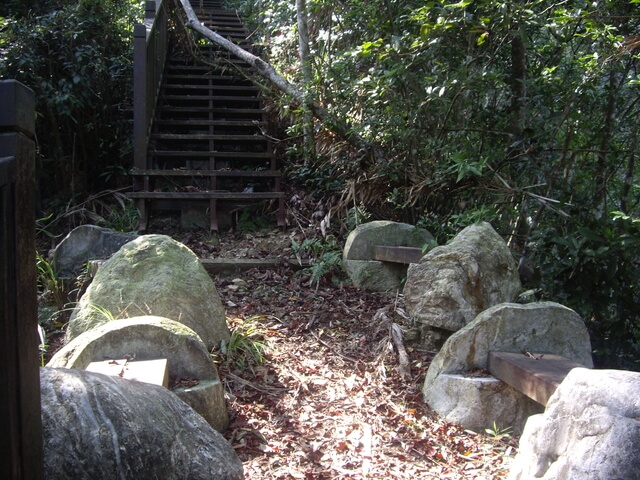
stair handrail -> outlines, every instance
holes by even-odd
[[[168,45],[167,22],[168,12],[164,0],[150,0],[145,3],[145,22],[134,25],[134,137],[134,167],[138,169],[147,169],[147,153],[152,123],[162,80],[162,76],[167,55]]]

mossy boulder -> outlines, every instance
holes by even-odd
[[[148,316],[109,322],[84,333],[75,338],[56,353],[47,366],[74,369],[85,369],[93,362],[98,362],[108,359],[120,359],[128,357],[134,357],[133,361],[140,361],[167,358],[170,377],[182,377],[199,380],[197,386],[177,389],[173,392],[200,414],[218,431],[222,431],[228,426],[228,416],[224,396],[224,390],[208,351],[196,333],[185,325],[165,318]]]
[[[165,235],[144,235],[126,244],[110,259],[99,268],[93,281],[73,312],[67,328],[65,341],[69,342],[79,335],[110,321],[146,315],[153,315],[168,318],[183,324],[195,331],[209,349],[230,338],[230,334],[226,322],[225,312],[214,284],[194,253],[182,244]]]

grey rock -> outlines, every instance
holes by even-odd
[[[521,432],[528,418],[543,411],[543,407],[501,381],[491,376],[485,376],[457,374],[439,374],[432,383],[428,392],[428,405],[449,422],[461,425],[466,429],[483,433],[495,424],[497,428],[516,434]]]
[[[474,411],[473,400],[467,405],[461,405],[465,398],[454,392],[442,388],[445,379],[439,379],[440,375],[465,373],[480,369],[487,370],[488,351],[520,352],[524,350],[534,352],[545,352],[563,356],[588,367],[593,366],[589,336],[583,321],[573,310],[553,302],[541,302],[525,305],[509,303],[497,305],[482,312],[470,323],[451,336],[434,358],[427,372],[423,389],[424,400],[440,415],[446,418],[455,410],[456,422],[469,429],[491,428],[494,421],[504,427],[511,426],[516,434],[522,431],[528,412],[535,411],[529,398],[505,384],[503,405],[511,404],[509,414],[504,406],[499,406],[500,416],[488,409],[486,418],[479,416],[482,409]],[[495,402],[491,395],[479,394],[475,398],[484,398],[483,402]],[[461,412],[468,412],[467,417],[463,417]],[[446,395],[455,395],[447,400]]]
[[[152,479],[173,480],[184,479],[197,480],[223,479],[234,480],[243,478],[243,467],[234,450],[223,437],[192,409],[163,387],[77,370],[45,368],[40,371],[45,476],[49,479]]]
[[[421,229],[409,224],[389,221],[372,221],[359,226],[350,233],[345,243],[343,254],[343,260],[372,260],[373,256],[373,249],[374,245],[393,246],[422,247],[426,244],[433,241],[433,236],[425,230]]]
[[[226,322],[225,312],[213,282],[194,254],[187,247],[165,235],[145,235],[137,238],[123,247],[97,271],[95,278],[71,315],[65,339],[68,343],[78,335],[110,321],[144,315],[152,315],[164,317],[180,322],[195,331],[209,349],[230,338],[230,334]]]
[[[363,260],[343,260],[343,267],[349,276],[353,284],[361,289],[376,292],[394,292],[400,289],[402,280],[406,277],[407,265],[397,264],[371,260],[367,261]]]
[[[519,450],[510,472],[509,480],[526,480],[534,478],[545,480],[560,479],[583,480],[640,480],[640,373],[610,370],[592,370],[577,368],[571,371],[552,396],[544,413],[530,418],[521,437]]]
[[[201,415],[218,431],[222,431],[228,426],[228,416],[224,396],[224,390],[208,351],[194,331],[182,324],[165,318],[148,316],[109,322],[86,332],[76,337],[56,353],[47,366],[75,369],[86,369],[90,363],[107,359],[119,359],[134,355],[136,361],[167,358],[170,376],[199,379],[200,383],[197,387],[177,389],[175,393]]]
[[[343,253],[343,265],[355,286],[366,290],[382,292],[396,291],[400,289],[407,272],[407,265],[382,262],[373,260],[373,247],[377,245],[386,246],[422,247],[434,241],[433,236],[427,231],[408,224],[389,221],[373,221],[359,226],[350,233],[346,241]]]
[[[70,232],[57,246],[54,251],[52,265],[57,276],[64,279],[74,278],[81,274],[89,261],[94,260],[106,260],[118,251],[122,246],[136,238],[138,234],[118,232],[93,225],[81,225]]]
[[[419,323],[423,325],[456,331],[471,321],[482,311],[496,304],[514,301],[522,288],[520,281],[516,263],[504,241],[487,222],[465,228],[447,245],[434,248],[423,256],[419,264],[411,264],[408,269],[404,293],[405,303],[408,313]]]

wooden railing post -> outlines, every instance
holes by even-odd
[[[156,15],[157,3],[159,3],[154,0],[147,0],[145,4],[145,19],[151,19],[155,18]]]
[[[148,112],[153,109],[153,105],[148,105],[151,101],[155,102],[155,98],[151,98],[149,88],[150,81],[155,75],[153,66],[149,67],[149,53],[149,41],[153,42],[153,37],[155,33],[155,21],[158,9],[161,7],[162,1],[147,0],[145,4],[145,22],[134,26],[134,167],[140,169],[146,169],[148,136],[151,123]]]
[[[167,16],[167,10],[163,0],[146,1],[144,23],[135,25],[134,32],[134,169],[145,170],[149,168],[148,161],[149,135],[150,135],[168,49]],[[144,232],[146,228],[146,221],[148,214],[148,200],[140,199],[136,202],[140,215],[140,231]],[[147,190],[149,186],[149,181],[146,177],[142,179],[134,176],[133,191]]]
[[[140,169],[145,169],[147,160],[147,137],[149,128],[147,114],[147,95],[146,93],[147,77],[146,44],[147,30],[145,24],[136,24],[134,28],[134,167]]]
[[[33,140],[35,128],[35,99],[33,91],[13,79],[0,82],[0,298],[0,479],[43,479],[43,463],[38,352],[35,245],[35,144]]]

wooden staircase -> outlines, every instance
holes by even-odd
[[[277,203],[277,224],[284,227],[284,195],[280,186],[281,174],[277,167],[269,138],[264,134],[268,125],[260,90],[240,70],[249,68],[245,62],[229,57],[228,53],[213,45],[200,47],[200,55],[196,57],[172,48],[170,40],[154,115],[149,131],[145,164],[133,168],[134,190],[129,196],[136,199],[140,215],[140,232],[147,231],[150,211],[182,209],[192,207],[208,209],[210,229],[216,232],[219,228],[219,213],[223,207],[227,211],[239,210],[257,202],[270,201]],[[221,35],[248,49],[247,30],[235,11],[223,10],[219,0],[191,0],[201,22]]]

